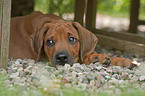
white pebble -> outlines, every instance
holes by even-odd
[[[19,61],[15,61],[15,65],[16,63],[17,65],[21,63]]]
[[[141,81],[145,80],[145,76],[143,75],[138,79]]]
[[[12,73],[10,76],[10,78],[14,78],[18,77],[19,73],[20,72],[15,72],[17,73]]]

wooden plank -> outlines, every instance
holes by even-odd
[[[1,34],[2,32],[1,37],[1,52],[0,56],[2,56],[0,58],[1,62],[0,63],[0,67],[5,68],[6,69],[8,65],[8,61],[9,47],[9,42],[10,28],[10,24],[11,10],[11,0],[2,0],[3,9],[2,14],[2,28],[1,26],[2,29]]]
[[[1,56],[1,40],[2,28],[2,6],[3,0],[0,0],[0,58]],[[1,58],[0,61],[1,62]],[[2,63],[0,63],[0,64],[1,64]]]
[[[88,0],[87,5],[86,19],[86,28],[88,29],[95,28],[96,18],[97,4],[97,0]]]
[[[79,22],[83,27],[84,23],[83,20],[84,16],[85,6],[85,0],[75,0],[75,8],[74,12],[75,18],[74,16],[74,21]]]
[[[139,20],[139,25],[145,25],[145,21],[141,20]]]
[[[2,27],[1,29],[2,25],[2,0],[0,0],[0,44],[1,42],[1,35]],[[1,43],[0,45],[0,51],[1,49]],[[1,55],[1,51],[0,53]]]
[[[128,33],[118,32],[114,32],[110,31],[112,32],[108,31],[110,32],[104,30],[94,29],[95,30],[92,29],[91,31],[98,34],[107,36],[115,38],[124,40],[137,43],[144,44],[145,44],[145,36],[143,36],[135,34]]]
[[[145,56],[145,45],[143,44],[136,43],[123,40],[118,39],[111,37],[106,36],[97,34],[95,34],[98,38],[99,42],[98,40],[98,44],[103,45],[101,46],[106,46],[111,48],[116,49],[123,51],[128,52],[135,54],[137,54],[141,56]]]
[[[132,33],[137,34],[137,27],[139,23],[138,17],[139,13],[140,0],[131,0],[130,13],[130,22],[129,29],[129,33]]]

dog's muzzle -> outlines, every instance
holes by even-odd
[[[55,65],[65,65],[66,63],[72,65],[74,60],[73,58],[67,51],[63,50],[64,51],[57,51],[54,55],[52,59],[52,64]]]
[[[68,61],[68,54],[62,53],[61,54],[57,54],[55,58],[57,63],[61,65],[63,65],[67,63]]]

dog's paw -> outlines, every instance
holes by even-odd
[[[131,59],[125,58],[112,57],[111,59],[110,57],[111,61],[111,65],[118,66],[125,67],[129,69],[132,69],[140,65],[140,64],[134,61],[129,60]]]
[[[96,63],[98,62],[104,66],[106,66],[106,67],[110,65],[111,61],[109,57],[107,55],[103,54],[98,54],[94,52],[95,53],[90,54],[85,56],[84,60],[84,64],[88,64],[87,65],[91,63],[95,64]]]
[[[135,61],[133,61],[128,68],[129,69],[131,70],[132,69],[140,65],[141,64]]]
[[[109,66],[111,62],[110,58],[106,55],[102,54],[100,54],[96,56],[93,63],[94,64],[98,62],[104,66],[104,67],[108,67]]]

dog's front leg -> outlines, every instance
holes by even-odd
[[[131,69],[138,65],[139,64],[135,63],[129,59],[127,58],[126,60],[126,58],[112,57],[108,57],[107,55],[103,54],[99,54],[95,52],[94,52],[90,54],[89,54],[84,57],[84,62],[82,63],[89,65],[87,64],[94,63],[98,62],[104,66],[109,66],[110,65],[117,66],[126,67],[130,69]]]
[[[101,64],[103,64],[103,66],[109,66],[111,62],[110,57],[106,56],[108,55],[103,54],[99,54],[95,52],[94,52],[90,54],[88,54],[86,55],[83,60],[85,61],[82,63],[89,65],[90,63],[94,63],[99,62]]]

